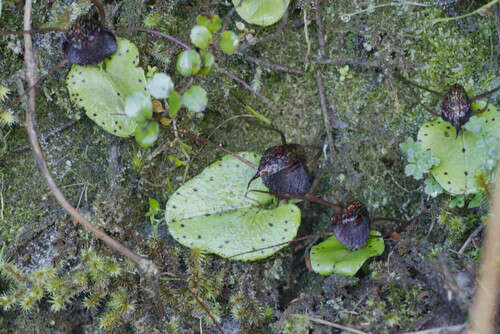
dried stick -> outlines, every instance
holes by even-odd
[[[269,106],[269,108],[273,110],[273,111],[277,111],[271,101],[267,98],[257,91],[242,79],[237,76],[234,74],[220,67],[216,64],[214,64],[215,69],[221,73],[227,76],[237,82],[244,87],[250,91],[257,97],[259,98]]]
[[[260,59],[246,54],[245,58],[249,61],[262,66],[270,68],[276,71],[289,73],[294,74],[301,76],[305,75],[302,71],[282,65],[276,64],[264,59]]]
[[[69,128],[77,122],[80,121],[77,119],[73,119],[58,127],[54,129],[53,129],[45,134],[42,134],[42,141],[46,140],[63,131]],[[26,150],[28,150],[32,147],[30,145],[26,145],[14,149],[9,152],[12,153],[17,153],[22,152]]]
[[[328,321],[322,319],[316,318],[309,316],[306,318],[310,321],[328,326],[346,331],[357,334],[366,334],[368,333],[359,330],[341,325]],[[296,316],[302,316],[299,314],[293,314]]]
[[[497,255],[500,254],[500,177],[498,177],[500,170],[500,166],[497,170],[497,175],[495,195],[491,212],[491,218],[487,227],[487,231],[482,254],[482,262],[480,268],[479,280],[477,284],[476,291],[475,300],[470,312],[470,329],[469,333],[480,334],[490,334],[494,332],[495,317],[498,301],[500,282],[500,262]]]
[[[316,76],[316,79],[320,97],[320,101],[324,124],[330,149],[330,162],[334,163],[335,159],[334,154],[334,144],[333,137],[330,130],[330,122],[328,117],[328,113],[326,105],[325,91],[322,79],[322,75],[320,70],[318,67],[315,72]],[[315,0],[314,4],[316,13],[316,22],[318,33],[318,38],[322,57],[326,58],[326,51],[320,12],[320,0]]]
[[[329,59],[322,59],[314,61],[314,62],[318,64],[331,65],[348,65],[364,67],[383,69],[383,63],[376,61],[372,61],[355,58],[349,57],[341,57],[343,58]],[[326,58],[326,55],[322,57]]]
[[[34,157],[53,194],[62,207],[87,230],[93,233],[95,237],[101,240],[108,246],[120,254],[128,258],[135,263],[147,278],[153,278],[158,275],[158,269],[153,262],[134,253],[130,249],[108,236],[107,234],[80,215],[76,209],[72,206],[64,196],[58,187],[49,171],[46,163],[43,157],[34,126],[34,111],[36,106],[35,97],[35,89],[31,89],[28,94],[28,99],[26,105],[26,126]],[[24,35],[25,51],[25,62],[27,82],[30,87],[35,86],[35,63],[31,35],[27,33]],[[31,26],[32,0],[26,0],[24,16],[24,30],[29,31]]]

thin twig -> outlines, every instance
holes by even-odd
[[[458,254],[463,254],[468,245],[472,240],[475,236],[483,230],[485,226],[485,224],[481,222],[480,226],[477,227],[469,236],[462,246],[458,252]]]
[[[330,146],[330,162],[333,163],[335,162],[334,149],[335,151],[333,137],[330,130],[330,123],[329,119],[326,105],[326,101],[324,89],[321,72],[319,69],[316,69],[316,79],[320,97],[320,101],[323,118],[329,146]]]
[[[406,332],[403,334],[459,334],[463,333],[466,328],[466,324],[462,324],[460,325],[450,326],[434,328],[420,331],[412,332]]]
[[[334,144],[333,137],[330,130],[330,122],[328,117],[328,113],[326,103],[325,91],[322,79],[322,75],[320,69],[316,68],[315,74],[320,97],[320,102],[323,118],[325,128],[330,149],[330,162],[334,163],[335,159],[334,154]],[[318,38],[322,57],[326,58],[326,51],[320,12],[320,0],[315,0],[314,4],[316,8],[316,22],[318,33]]]
[[[211,313],[206,305],[199,299],[195,293],[188,288],[187,290],[193,295],[197,302],[204,310],[208,315],[216,326],[219,332],[219,333],[224,334],[224,331]]]
[[[104,232],[79,214],[77,210],[70,204],[56,184],[43,157],[34,126],[34,111],[36,106],[35,97],[35,89],[31,89],[28,94],[28,99],[26,105],[26,126],[34,157],[39,166],[41,173],[45,178],[50,189],[61,206],[86,229],[94,234],[95,237],[103,241],[109,247],[117,252],[133,261],[146,276],[148,278],[153,278],[157,276],[159,272],[157,268],[152,261],[137,255],[128,248],[110,237]],[[27,82],[30,87],[35,86],[35,64],[31,34],[24,34],[25,54],[25,62]],[[26,0],[24,18],[24,29],[29,31],[31,27],[32,0]]]
[[[177,44],[185,49],[191,49],[191,47],[174,37],[170,35],[151,29],[140,27],[126,27],[128,28],[124,28],[117,31],[117,34],[121,34],[121,33],[133,31],[144,32],[152,34],[161,37],[165,38]]]
[[[62,67],[68,63],[68,59],[64,59],[58,63],[44,75],[41,77],[32,85],[23,92],[15,99],[0,111],[0,113],[5,111],[9,109],[15,105],[19,102],[20,102],[23,97],[37,87],[40,83],[57,70]]]
[[[249,61],[262,66],[270,68],[276,71],[284,72],[298,75],[303,76],[304,74],[302,71],[292,68],[278,64],[275,64],[269,61],[264,59],[260,59],[246,54],[245,58]]]
[[[500,253],[500,179],[497,176],[495,195],[491,212],[491,218],[489,221],[488,228],[482,251],[482,261],[480,267],[479,281],[477,285],[474,303],[470,312],[470,321],[471,327],[469,333],[480,334],[488,334],[493,333],[500,283],[500,261],[497,260]],[[500,175],[500,167],[498,167],[496,176]]]
[[[244,52],[249,48],[261,43],[269,42],[282,37],[282,31],[280,30],[263,37],[255,40],[251,43],[247,43],[240,46],[238,50],[238,51],[243,53]],[[303,26],[305,22],[301,19],[295,21],[286,29],[290,30],[291,29],[295,29]]]
[[[41,140],[44,141],[65,130],[69,128],[77,122],[80,121],[77,119],[73,119],[58,127],[46,133],[41,135]],[[9,152],[12,153],[17,153],[22,152],[31,148],[32,147],[28,144],[14,149]]]
[[[343,58],[329,59],[321,59],[314,61],[314,62],[318,64],[331,65],[348,65],[364,67],[375,68],[381,69],[384,67],[383,63],[376,61],[372,61],[355,58],[349,57],[341,57]]]
[[[271,110],[276,111],[278,111],[276,109],[270,100],[257,91],[242,79],[237,76],[234,74],[220,67],[216,64],[214,64],[215,69],[221,73],[227,76],[237,82],[244,87],[250,91],[257,97],[259,98],[268,105]]]
[[[328,321],[321,319],[308,316],[307,315],[307,319],[313,322],[321,324],[346,331],[357,334],[366,334],[368,333],[359,330],[341,325]],[[292,314],[295,316],[301,316],[303,315],[297,314]]]

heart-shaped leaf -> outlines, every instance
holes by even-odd
[[[193,85],[182,95],[182,104],[188,109],[189,113],[189,117],[191,117],[198,113],[202,113],[205,109],[207,105],[208,101],[207,94],[205,90],[201,86]]]
[[[279,21],[284,14],[289,4],[290,0],[231,0],[236,7],[236,10],[242,19],[249,23],[261,26],[269,26]]]
[[[192,248],[199,248],[205,251],[236,260],[248,261],[269,257],[285,245],[278,246],[268,249],[251,252],[255,249],[271,246],[293,240],[300,224],[300,209],[292,204],[283,204],[275,208],[268,208],[272,203],[274,197],[263,193],[251,192],[245,197],[247,183],[255,173],[255,169],[244,164],[232,156],[227,155],[220,160],[210,165],[200,174],[187,182],[170,197],[166,207],[165,215],[169,230],[172,236],[183,245]],[[260,155],[244,151],[241,156],[254,163],[258,163]],[[252,185],[252,189],[267,190],[262,181],[258,180]],[[233,257],[232,256],[245,252],[250,252]]]
[[[310,253],[310,260],[313,271],[322,275],[329,275],[333,273],[340,274],[347,276],[353,276],[361,267],[365,261],[371,257],[377,256],[382,254],[385,247],[380,232],[371,230],[370,237],[364,247],[354,251],[349,250],[349,248],[338,242],[335,235],[317,245],[313,246]]]
[[[124,109],[126,96],[130,95],[135,92],[142,92],[149,96],[146,87],[146,82],[143,69],[138,67],[139,55],[137,47],[127,40],[118,38],[118,45],[116,53],[109,59],[104,61],[101,66],[85,66],[73,65],[66,79],[66,84],[73,102],[80,107],[85,109],[87,116],[106,131],[117,136],[126,137],[134,134],[137,124],[134,120],[126,116]]]
[[[474,116],[485,119],[485,133],[481,135],[475,134],[467,129],[467,123],[462,129],[458,137],[456,135],[456,130],[450,123],[446,122],[440,118],[424,124],[419,131],[417,138],[421,145],[423,151],[430,150],[435,157],[439,159],[439,164],[433,167],[430,172],[441,186],[448,192],[452,194],[467,194],[476,193],[482,189],[477,180],[477,175],[481,170],[481,166],[485,164],[487,159],[491,159],[489,152],[492,145],[481,145],[481,138],[488,138],[498,144],[500,133],[500,114],[493,105],[488,105],[488,111]],[[484,103],[473,104],[473,109],[477,109],[480,105],[484,106]]]
[[[192,29],[190,35],[191,42],[197,47],[201,49],[206,49],[212,42],[212,34],[205,26],[199,25],[195,25]]]

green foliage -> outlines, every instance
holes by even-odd
[[[157,139],[159,135],[159,123],[155,121],[151,121],[141,124],[136,128],[135,137],[136,142],[142,147],[146,148],[152,146]]]
[[[442,193],[444,189],[441,186],[430,174],[425,180],[424,183],[425,184],[424,191],[426,194],[432,196],[430,197],[435,197]]]
[[[197,47],[201,49],[207,49],[212,42],[212,33],[204,26],[200,25],[196,25],[191,29],[190,36],[191,42]]]
[[[300,223],[300,211],[294,204],[282,204],[275,208],[269,209],[265,208],[272,203],[274,197],[263,193],[252,192],[245,196],[247,184],[255,173],[254,169],[244,164],[232,156],[227,155],[220,160],[212,164],[196,177],[188,181],[170,197],[165,210],[165,218],[171,235],[183,245],[192,248],[196,247],[208,252],[213,253],[236,260],[254,260],[264,258],[273,254],[285,245],[282,245],[263,250],[252,252],[256,249],[271,246],[292,240],[295,236]],[[241,156],[254,163],[259,162],[260,156],[254,153],[242,152]],[[259,178],[252,185],[252,189],[267,190]],[[244,252],[251,252],[238,256],[230,257]]]
[[[230,31],[225,31],[221,36],[221,38],[219,46],[224,53],[228,55],[230,55],[234,53],[237,49],[239,45],[239,39],[237,35],[234,32]]]
[[[159,220],[154,217],[159,214],[160,214],[161,210],[159,202],[154,199],[150,198],[148,199],[149,205],[149,209],[147,213],[144,216],[149,217],[151,225],[152,225],[154,233],[158,235],[158,232]]]
[[[408,138],[406,142],[400,144],[400,148],[406,155],[409,163],[405,169],[405,174],[408,176],[412,176],[417,180],[422,178],[424,174],[428,172],[433,165],[439,164],[439,159],[433,156],[432,152],[428,151],[423,151],[421,145],[413,140],[412,138]]]
[[[193,85],[183,94],[182,99],[182,103],[187,109],[189,113],[188,115],[190,118],[196,114],[201,114],[205,109],[207,105],[208,101],[206,91],[202,87],[197,85]]]
[[[187,50],[180,53],[177,60],[176,67],[177,71],[184,76],[189,76],[194,75],[198,73],[201,67],[201,58],[199,54],[194,50]]]
[[[72,100],[78,106],[85,109],[87,116],[106,131],[119,137],[127,137],[133,134],[137,125],[135,121],[124,114],[125,98],[136,92],[142,92],[147,93],[146,82],[143,69],[138,66],[138,59],[139,55],[137,47],[127,40],[118,38],[118,47],[116,52],[111,58],[104,61],[102,66],[85,66],[73,65],[66,79],[66,84]]]
[[[198,25],[206,27],[210,32],[214,33],[218,31],[221,28],[222,24],[221,20],[219,16],[215,14],[213,15],[207,15],[201,14],[203,15],[198,15],[197,19],[197,23]]]
[[[208,73],[215,62],[215,57],[210,53],[204,50],[202,50],[200,51],[203,61],[203,67],[200,71],[199,73],[204,75]]]
[[[164,99],[169,97],[170,93],[174,88],[174,84],[171,78],[167,74],[163,73],[155,73],[151,79],[149,79],[147,84],[148,90],[151,95],[152,96],[157,99]]]
[[[289,4],[290,0],[231,0],[236,7],[236,10],[242,19],[249,23],[261,26],[269,26],[279,21],[284,14]]]
[[[494,106],[488,104],[488,111],[473,116],[465,126],[457,138],[455,128],[448,123],[440,119],[425,123],[419,131],[418,136],[422,151],[431,153],[439,159],[439,163],[434,166],[430,172],[439,184],[448,192],[455,195],[476,193],[482,190],[482,186],[478,181],[478,176],[483,175],[489,180],[497,161],[498,154],[500,150],[500,114]],[[472,108],[476,110],[480,107],[485,107],[485,103],[475,103]]]
[[[168,99],[168,110],[170,118],[175,119],[177,115],[177,113],[180,108],[182,104],[182,98],[178,92],[174,90],[172,90]]]
[[[10,310],[17,307],[24,312],[33,311],[46,296],[52,312],[58,312],[67,308],[75,301],[77,296],[84,293],[89,295],[82,302],[82,306],[89,310],[97,311],[97,306],[104,301],[104,297],[109,294],[111,298],[104,309],[105,313],[103,318],[111,318],[110,314],[114,314],[115,321],[106,326],[108,330],[117,324],[119,319],[123,316],[134,312],[135,300],[130,293],[123,288],[115,285],[117,281],[125,272],[120,265],[112,258],[99,255],[89,249],[82,252],[81,257],[81,264],[64,274],[59,274],[57,268],[50,266],[37,269],[29,273],[20,269],[14,264],[0,257],[0,272],[10,283],[10,287],[0,298],[0,306],[5,310]]]
[[[135,121],[139,124],[144,122],[152,118],[153,110],[152,102],[150,97],[142,92],[138,91],[128,95],[125,99],[125,106],[124,111],[127,116]]]
[[[382,254],[385,248],[383,239],[378,231],[370,231],[370,237],[364,247],[358,250],[352,251],[347,247],[338,242],[334,236],[311,248],[310,257],[311,265],[314,272],[324,275],[329,275],[333,273],[341,274],[345,276],[354,276],[366,260],[371,257],[377,256]]]

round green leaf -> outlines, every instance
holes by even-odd
[[[174,88],[174,84],[171,78],[167,74],[163,73],[155,73],[153,77],[148,81],[147,85],[149,93],[156,99],[164,99],[169,97],[170,91]]]
[[[179,73],[180,73],[184,76],[188,76],[197,74],[200,69],[201,65],[201,58],[199,54],[194,50],[189,50],[181,52],[179,56],[177,62],[176,67]]]
[[[221,35],[220,47],[223,52],[229,55],[233,54],[237,49],[239,44],[239,40],[237,35],[234,32],[230,31],[226,31]]]
[[[183,94],[182,98],[182,102],[185,107],[192,113],[199,113],[203,112],[207,105],[208,101],[207,95],[205,90],[201,87],[197,85],[193,85]]]
[[[133,119],[138,123],[143,123],[147,120],[152,118],[153,109],[151,100],[150,96],[145,94],[141,92],[134,92],[126,97],[125,102],[125,114],[129,117]]]
[[[219,16],[215,14],[213,15],[201,14],[203,15],[198,15],[197,20],[197,24],[206,27],[210,32],[214,33],[216,32],[221,28],[222,24],[221,20]]]
[[[236,10],[242,19],[249,23],[261,26],[269,26],[279,21],[284,14],[289,4],[290,0],[241,0],[239,7],[240,0],[231,0],[236,7]]]
[[[199,25],[195,25],[192,29],[190,33],[190,38],[193,44],[199,48],[201,49],[205,49],[209,46],[212,41],[212,34],[205,26]]]
[[[138,144],[143,147],[148,147],[154,144],[158,137],[159,133],[159,123],[155,121],[151,121],[153,122],[148,122],[137,126],[135,134],[135,139]]]
[[[220,160],[210,165],[200,174],[187,182],[172,195],[167,203],[165,214],[166,221],[171,235],[183,245],[192,248],[199,248],[205,251],[236,260],[248,261],[269,257],[285,245],[278,246],[268,249],[252,252],[254,249],[266,247],[293,240],[300,224],[300,209],[292,204],[284,204],[274,208],[268,208],[274,198],[268,194],[251,192],[245,197],[247,183],[255,173],[255,169],[244,164],[232,156],[227,155]],[[261,155],[243,151],[240,155],[257,165]],[[252,185],[251,189],[267,190],[259,178]],[[233,257],[232,256],[244,252],[251,252]]]
[[[418,142],[420,142],[423,151],[430,150],[433,156],[437,157],[440,161],[438,165],[433,167],[430,172],[441,186],[448,192],[452,194],[467,194],[476,193],[482,189],[478,182],[477,177],[482,165],[486,163],[489,158],[488,151],[492,145],[479,145],[478,136],[467,129],[467,124],[462,129],[458,137],[456,137],[456,130],[452,125],[440,118],[433,121],[425,123],[418,132]],[[485,119],[485,137],[494,138],[497,143],[500,132],[500,114],[494,106],[488,104],[488,111],[474,116]]]
[[[168,110],[170,118],[174,119],[177,115],[177,113],[181,106],[182,102],[182,98],[178,92],[174,90],[172,90],[168,100]]]
[[[124,109],[125,103],[125,97],[135,92],[142,92],[147,93],[146,82],[143,69],[138,67],[139,55],[137,47],[128,40],[118,38],[117,50],[111,58],[104,61],[104,66],[85,66],[73,65],[66,79],[66,84],[72,100],[78,106],[85,109],[87,116],[106,131],[119,137],[128,137],[134,133],[137,123],[132,119],[126,116]]]
[[[200,51],[203,61],[203,67],[200,71],[199,73],[204,75],[208,73],[215,62],[215,60],[214,56],[210,53],[203,50]]]
[[[352,251],[347,247],[338,242],[335,235],[317,245],[311,247],[310,258],[311,264],[313,271],[322,275],[329,275],[333,273],[340,274],[347,276],[354,276],[366,260],[371,257],[377,256],[382,254],[385,248],[383,239],[378,231],[371,230],[369,238],[365,246],[359,250]]]

